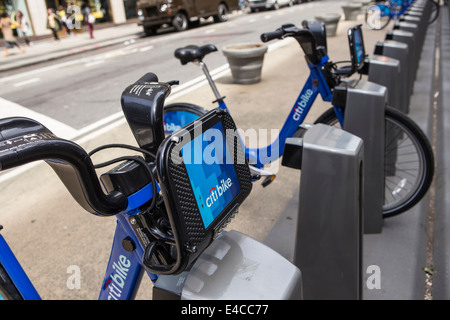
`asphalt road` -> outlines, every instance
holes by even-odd
[[[192,65],[182,66],[173,56],[173,52],[177,48],[192,44],[198,45],[215,44],[219,50],[228,44],[246,42],[260,42],[260,33],[274,30],[283,24],[288,22],[300,25],[304,19],[313,19],[315,15],[323,11],[324,1],[317,1],[278,10],[241,15],[233,15],[228,22],[216,24],[206,22],[199,27],[181,33],[163,32],[156,36],[149,37],[137,36],[134,40],[112,47],[20,70],[14,71],[14,77],[0,80],[0,97],[59,121],[76,130],[81,129],[120,111],[120,96],[123,89],[147,72],[155,72],[162,81],[177,80],[182,84],[202,75],[201,70]],[[211,71],[227,63],[226,59],[220,51],[209,55],[205,60]],[[340,10],[341,3],[336,1],[326,1],[326,8],[332,12]]]

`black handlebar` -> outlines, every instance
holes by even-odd
[[[114,190],[105,195],[103,191],[90,156],[82,147],[71,141],[59,138],[43,125],[32,119],[21,117],[13,117],[0,120],[0,171],[12,168],[40,160],[45,160],[53,169],[76,201],[88,212],[102,216],[109,216],[114,215],[126,209],[128,204],[127,197],[122,193]],[[155,154],[160,144],[165,137],[163,123],[163,113],[164,101],[170,92],[170,86],[178,82],[159,83],[156,74],[148,73],[126,89],[122,96],[122,102],[123,110],[135,137],[141,148]]]
[[[276,39],[283,39],[287,37],[293,37],[300,45],[304,52],[306,57],[310,63],[315,64],[320,63],[322,57],[326,52],[326,47],[325,50],[319,48],[316,38],[317,36],[319,39],[319,35],[315,35],[317,28],[310,30],[309,25],[310,22],[305,21],[303,24],[304,28],[299,28],[292,24],[284,24],[279,28],[274,31],[261,34],[261,41],[266,42]],[[321,32],[325,32],[325,28],[321,28]]]
[[[264,42],[268,42],[275,39],[282,39],[282,38],[285,34],[284,30],[280,28],[272,32],[268,32],[261,34],[261,41]]]
[[[53,169],[62,181],[76,201],[86,210],[91,213],[95,213],[102,216],[111,216],[125,209],[127,205],[127,198],[122,194],[115,191],[108,194],[103,193],[91,160],[85,150],[74,142],[59,138],[39,122],[31,119],[19,117],[0,119],[0,170],[5,170],[39,160],[45,160]]]

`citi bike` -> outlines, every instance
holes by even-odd
[[[401,18],[416,1],[417,0],[389,0],[387,1],[377,1],[380,3],[373,4],[368,6],[366,10],[365,17],[365,21],[368,27],[375,30],[381,30],[385,28],[392,20],[397,21]],[[426,0],[431,7],[431,14],[429,20],[429,24],[433,23],[439,17],[440,9],[439,0]]]
[[[235,133],[236,127],[232,118],[225,110],[215,109],[166,138],[163,123],[164,102],[175,82],[158,82],[156,75],[150,73],[125,89],[122,95],[122,109],[139,147],[117,144],[101,146],[88,153],[76,143],[59,138],[39,122],[28,118],[18,117],[0,119],[0,170],[10,169],[35,161],[44,160],[55,172],[79,205],[88,212],[100,217],[116,217],[117,223],[111,253],[99,295],[100,300],[113,300],[134,299],[145,273],[156,284],[160,278],[182,275],[176,282],[182,289],[181,296],[194,299],[199,296],[204,299],[220,298],[230,285],[222,281],[230,280],[228,275],[239,272],[239,261],[235,259],[236,254],[242,258],[244,243],[250,241],[248,245],[259,257],[258,267],[266,264],[267,269],[272,268],[271,278],[279,276],[279,284],[265,290],[260,282],[250,294],[249,279],[238,291],[248,299],[261,296],[262,291],[266,292],[265,299],[297,298],[301,283],[300,270],[269,248],[239,233],[223,232],[224,228],[236,214],[239,208],[251,191],[254,177],[251,173],[241,144]],[[0,232],[0,299],[36,300],[41,298]],[[123,148],[133,150],[133,155],[120,157],[94,166],[90,156],[107,148]],[[208,261],[215,269],[202,276],[204,292],[196,284],[189,297],[189,277],[194,270],[201,272]],[[192,162],[192,158],[212,145],[216,151],[211,162]],[[96,169],[114,164],[120,163],[98,177]],[[215,133],[216,140],[209,142],[203,137]],[[262,260],[274,254],[280,259]],[[290,293],[286,296],[285,285],[292,287]],[[292,277],[286,278],[285,273],[291,273]],[[279,295],[274,294],[280,286]],[[215,257],[218,251],[221,259]]]
[[[339,67],[328,58],[327,50],[326,32],[322,24],[314,21],[304,21],[302,29],[290,24],[284,25],[273,32],[264,33],[260,36],[263,42],[290,37],[294,38],[299,44],[305,55],[310,74],[282,127],[278,136],[273,143],[267,146],[258,148],[246,148],[245,153],[254,172],[260,170],[262,175],[266,176],[263,185],[267,185],[274,179],[274,175],[264,170],[264,166],[283,155],[284,145],[287,138],[300,135],[302,130],[300,127],[318,95],[326,102],[333,102],[333,89],[341,82],[341,78],[349,77],[361,71],[364,65],[365,52],[361,28],[352,28],[349,32],[349,42],[351,57],[351,65]],[[395,216],[408,210],[420,201],[427,191],[431,183],[434,173],[434,156],[429,141],[423,132],[409,117],[393,108],[388,106],[385,112],[386,128],[394,128],[398,134],[385,143],[385,155],[386,159],[395,149],[396,154],[395,173],[386,171],[393,171],[385,167],[385,193],[383,211],[383,218]],[[208,54],[218,50],[214,45],[207,45],[199,47],[193,45],[177,49],[174,54],[176,58],[180,60],[182,65],[192,62],[199,65],[202,69],[211,87],[219,108],[228,110],[225,102],[214,82],[203,59]],[[175,103],[165,106],[165,123],[170,126],[182,126],[200,115],[205,113],[207,109],[188,103]],[[317,118],[316,123],[337,124],[342,126],[345,115],[345,107],[336,105]],[[260,155],[272,155],[264,158]]]

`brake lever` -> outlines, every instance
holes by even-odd
[[[175,85],[179,85],[180,81],[179,83],[179,80],[173,80],[165,82],[171,86]]]

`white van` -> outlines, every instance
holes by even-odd
[[[284,6],[291,6],[293,5],[295,1],[293,0],[248,0],[248,4],[251,11],[252,12],[258,11],[261,10],[276,10]]]

